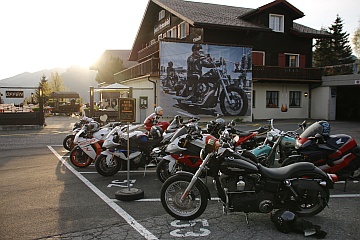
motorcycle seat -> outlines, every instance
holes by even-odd
[[[313,163],[307,162],[298,162],[283,167],[277,168],[268,168],[260,164],[258,164],[258,168],[261,173],[266,177],[277,180],[282,180],[294,176],[294,173],[296,173],[300,171],[312,171],[315,167]]]

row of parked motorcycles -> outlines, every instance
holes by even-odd
[[[164,208],[171,216],[183,220],[191,220],[200,216],[205,210],[211,194],[204,179],[212,177],[217,194],[223,205],[224,212],[250,212],[269,213],[275,209],[288,209],[300,216],[312,216],[318,214],[327,206],[330,196],[330,191],[336,181],[360,178],[360,148],[351,136],[344,134],[330,135],[331,127],[327,121],[316,121],[308,127],[305,120],[293,131],[282,131],[276,128],[272,119],[268,124],[249,131],[242,131],[236,128],[234,121],[227,123],[220,117],[207,123],[205,128],[200,128],[199,118],[191,118],[186,121],[180,116],[175,116],[170,123],[158,122],[148,131],[142,130],[143,125],[124,125],[120,123],[112,123],[99,128],[93,120],[88,118],[84,121],[74,125],[73,133],[65,138],[63,144],[70,152],[70,160],[75,167],[87,167],[93,162],[98,173],[104,176],[112,176],[120,170],[127,170],[129,160],[130,169],[146,168],[152,166],[156,167],[157,176],[163,183],[161,190],[161,201]]]

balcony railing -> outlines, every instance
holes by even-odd
[[[322,79],[323,69],[321,68],[295,68],[287,67],[267,66],[253,66],[253,79],[260,80],[316,80],[320,80]]]
[[[270,66],[253,66],[253,80],[292,80],[297,81],[316,80],[321,81],[323,73],[323,68],[294,68]],[[160,60],[157,58],[152,58],[147,60],[132,67],[115,74],[115,80],[120,82],[126,80],[135,78],[147,75],[158,75],[160,74],[159,70],[160,66],[159,67]]]
[[[159,74],[160,64],[159,66],[160,61],[159,58],[151,58],[130,68],[127,69],[115,74],[114,77],[115,77],[115,81],[120,82],[125,80],[132,79],[150,74],[153,75],[159,75],[160,73]]]
[[[159,41],[156,41],[155,43],[142,49],[139,51],[138,52],[138,58],[141,62],[142,59],[148,58],[148,57],[153,55],[155,53],[159,51],[159,45],[160,47]]]

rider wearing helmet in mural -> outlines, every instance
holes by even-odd
[[[152,126],[158,124],[158,120],[163,114],[163,108],[159,106],[157,107],[155,107],[154,112],[147,117],[144,121],[144,127],[145,127],[147,131],[151,131],[150,130]]]
[[[202,50],[202,46],[199,44],[194,44],[192,47],[192,54],[188,57],[187,62],[187,77],[189,84],[190,87],[192,87],[192,92],[194,97],[199,97],[198,96],[196,96],[197,90],[197,81],[201,78],[202,74],[202,67],[213,67],[213,64],[211,58],[209,54],[205,55],[201,50]]]

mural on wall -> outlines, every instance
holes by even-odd
[[[173,116],[178,114],[192,116],[215,116],[218,114],[226,116],[250,116],[251,108],[252,82],[252,48],[246,47],[221,46],[216,45],[181,43],[160,41],[160,68],[161,92],[159,98],[159,105],[164,108],[164,115],[169,116]]]

